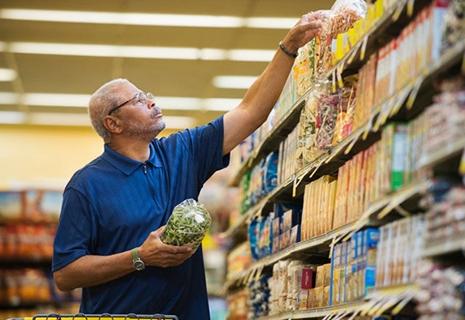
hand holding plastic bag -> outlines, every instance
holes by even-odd
[[[176,206],[173,210],[173,212],[168,221],[165,229],[160,238],[163,243],[177,246],[192,245],[195,250],[200,244],[211,225],[212,220],[210,215],[204,206],[192,199],[187,199]]]

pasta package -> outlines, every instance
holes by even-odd
[[[212,220],[210,215],[204,206],[193,199],[186,199],[175,207],[168,221],[165,229],[160,239],[165,244],[178,246],[187,245],[191,245],[196,249],[200,244],[211,225]]]

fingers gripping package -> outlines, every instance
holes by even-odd
[[[186,199],[175,207],[168,221],[165,229],[161,237],[161,239],[165,244],[178,246],[187,245],[192,245],[196,249],[200,244],[211,225],[212,221],[211,216],[203,205],[192,199]]]
[[[326,72],[331,64],[332,59],[331,50],[333,39],[336,39],[337,35],[348,31],[353,25],[357,21],[366,16],[367,9],[367,5],[365,1],[361,0],[337,0],[332,7],[331,10],[324,10],[316,12],[319,18],[323,23],[322,31],[316,39],[316,44],[317,72],[320,74]]]

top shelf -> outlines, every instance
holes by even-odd
[[[391,39],[399,34],[402,29],[411,21],[411,16],[431,1],[425,0],[416,0],[414,11],[408,10],[408,0],[401,0],[386,12],[381,19],[376,22],[373,26],[347,53],[342,59],[325,74],[321,76],[315,81],[334,78],[338,75],[348,75],[356,73],[367,60],[374,53]],[[246,161],[243,162],[230,181],[230,186],[238,186],[244,174],[258,163],[263,158],[268,154],[278,148],[280,144],[294,128],[297,124],[299,120],[300,112],[305,104],[308,97],[313,88],[310,88],[305,94],[300,97],[278,124],[274,127]]]

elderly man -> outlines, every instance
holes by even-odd
[[[116,79],[105,84],[92,95],[89,106],[92,124],[105,143],[102,155],[75,173],[65,189],[61,216],[54,245],[53,270],[57,286],[64,291],[83,287],[81,312],[93,314],[101,313],[124,314],[132,313],[145,314],[175,314],[181,319],[209,319],[208,304],[201,248],[195,252],[188,246],[177,247],[163,244],[159,238],[173,208],[186,198],[197,198],[204,183],[213,173],[227,165],[229,152],[264,122],[280,94],[290,71],[298,48],[313,38],[321,26],[314,14],[307,14],[289,31],[271,62],[247,92],[239,106],[205,126],[186,130],[162,139],[155,139],[165,126],[161,109],[151,95],[145,93],[125,79]]]

